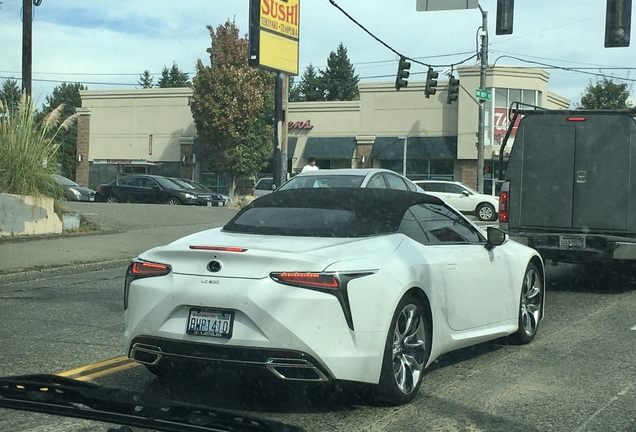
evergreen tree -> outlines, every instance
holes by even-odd
[[[161,76],[158,81],[157,87],[164,88],[189,87],[190,83],[188,74],[180,70],[176,63],[173,63],[172,67],[169,70],[166,66],[162,69]]]
[[[324,100],[324,85],[318,71],[314,68],[311,62],[302,75],[301,81],[298,85],[298,94],[301,101],[315,101]]]
[[[253,175],[266,164],[272,150],[273,131],[271,126],[267,126],[265,113],[274,108],[274,84],[272,75],[265,71],[247,65],[248,43],[247,36],[239,38],[239,31],[234,22],[228,20],[224,25],[218,26],[216,30],[208,26],[212,42],[207,51],[210,55],[210,66],[205,66],[201,60],[197,61],[196,74],[193,80],[193,99],[191,107],[202,149],[203,159],[213,173],[228,175],[230,195],[234,194],[238,178],[247,175]]]
[[[625,101],[630,93],[630,87],[625,83],[617,83],[610,79],[604,77],[601,79],[597,79],[594,85],[591,82],[586,86],[585,91],[581,98],[579,109],[625,109]]]
[[[2,85],[2,89],[0,91],[0,101],[4,101],[9,107],[17,107],[22,93],[17,81],[17,80],[12,77],[5,79]]]
[[[59,115],[63,118],[68,118],[74,116],[76,108],[81,107],[81,101],[80,90],[88,90],[82,83],[63,83],[54,88],[52,95],[46,97],[41,113],[38,113],[38,118],[43,118],[50,113],[63,105]],[[77,162],[77,127],[76,122],[72,122],[67,128],[62,129],[57,132],[56,140],[59,145],[58,154],[58,162],[62,167],[62,175],[73,180],[75,179],[76,166]]]
[[[152,88],[153,86],[153,78],[150,73],[149,70],[146,70],[140,75],[138,83],[143,88]]]
[[[301,93],[300,92],[299,83],[295,83],[295,81],[294,76],[289,76],[288,81],[288,101],[291,102],[298,102],[302,101]]]
[[[359,91],[358,86],[359,80],[359,76],[355,74],[355,70],[348,57],[346,48],[340,43],[336,52],[331,52],[328,58],[326,70],[321,72],[321,76],[325,91],[324,96],[327,101],[347,101],[359,99]]]

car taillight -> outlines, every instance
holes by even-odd
[[[334,274],[328,273],[302,272],[282,272],[278,273],[271,273],[270,277],[277,282],[284,284],[302,287],[313,288],[334,289],[338,289],[340,285],[339,281]]]
[[[253,190],[255,189],[252,189],[250,194],[252,195],[250,196],[254,196],[255,191]]]
[[[150,262],[135,258],[129,266],[126,273],[124,288],[124,310],[127,310],[128,306],[128,298],[129,296],[131,283],[136,279],[168,275],[171,271],[171,267],[165,264]]]
[[[142,261],[135,261],[129,266],[128,274],[139,277],[150,276],[159,276],[168,274],[171,270],[170,266],[164,264]]]
[[[102,188],[102,186],[100,185],[96,187],[95,192],[99,192]]]
[[[507,209],[508,205],[508,197],[509,193],[507,191],[503,191],[500,193],[499,202],[499,221],[503,223],[507,223],[508,221],[508,213]]]
[[[193,250],[205,250],[214,251],[237,252],[244,252],[248,250],[249,249],[237,247],[215,246],[208,246],[192,245],[188,247]]]

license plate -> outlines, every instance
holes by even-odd
[[[192,308],[190,309],[186,332],[187,334],[192,335],[205,336],[223,338],[231,338],[233,325],[234,312],[216,309],[200,308]]]
[[[585,237],[581,236],[559,236],[559,249],[585,249]]]
[[[89,197],[89,201],[94,201],[95,198],[93,197]]]
[[[224,202],[220,202],[219,201],[218,206],[222,206],[220,207],[224,206]]]

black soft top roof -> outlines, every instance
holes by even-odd
[[[407,209],[416,204],[425,203],[441,205],[444,203],[439,198],[421,193],[383,189],[351,188],[311,188],[305,189],[282,190],[260,197],[244,208],[224,226],[223,230],[264,234],[298,235],[348,237],[357,237],[396,232]],[[308,219],[317,217],[326,218],[338,211],[348,212],[351,216],[345,220],[325,220],[324,225],[307,219],[304,225],[302,220],[298,220],[301,216]],[[265,218],[276,218],[276,220],[253,223],[242,223],[249,218],[248,212],[257,213]]]

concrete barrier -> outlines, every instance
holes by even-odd
[[[29,196],[21,196],[9,194],[0,194],[0,236],[34,235],[58,233],[61,233],[63,229],[63,223],[60,217],[54,211],[54,198],[42,197],[37,198]]]

